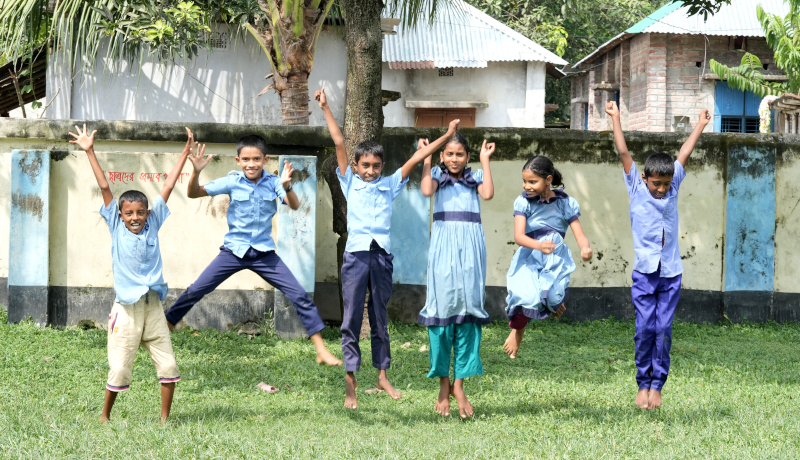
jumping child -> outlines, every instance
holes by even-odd
[[[293,170],[291,163],[285,162],[281,177],[267,173],[263,168],[268,160],[266,139],[257,135],[247,135],[238,140],[236,162],[243,170],[232,171],[226,176],[201,186],[199,182],[199,175],[212,158],[199,151],[189,158],[194,167],[187,187],[187,197],[194,198],[227,194],[230,198],[227,216],[229,229],[219,254],[201,274],[199,278],[180,296],[166,314],[171,329],[187,314],[194,305],[232,275],[248,268],[285,294],[295,307],[302,323],[316,349],[316,363],[330,365],[341,365],[341,361],[334,357],[325,346],[321,333],[325,326],[314,303],[276,252],[276,246],[271,234],[273,217],[277,210],[276,199],[294,210],[299,209],[299,199],[292,190],[291,177]]]
[[[571,229],[581,251],[582,260],[587,261],[592,258],[592,249],[579,221],[580,209],[577,201],[560,189],[552,189],[564,185],[561,174],[547,157],[537,156],[532,158],[524,165],[522,173],[524,192],[514,201],[514,241],[521,246],[513,256],[507,276],[507,312],[510,319],[509,325],[512,329],[504,345],[504,349],[511,358],[515,358],[521,344],[527,323],[532,319],[559,318],[566,309],[564,302],[567,297],[571,274],[576,268],[571,252],[564,240],[567,229]]]
[[[465,378],[484,374],[479,352],[483,325],[490,322],[488,313],[484,310],[486,270],[486,255],[485,238],[480,215],[480,199],[491,200],[494,190],[489,161],[496,144],[484,141],[479,158],[483,169],[474,171],[466,167],[470,155],[468,143],[459,132],[447,142],[440,156],[441,164],[431,169],[431,156],[424,160],[421,189],[424,196],[434,195],[433,222],[431,230],[431,243],[428,256],[426,303],[419,316],[419,323],[428,327],[431,369],[427,378],[440,377],[440,391],[434,409],[443,416],[449,416],[451,394],[455,396],[461,418],[473,416],[473,407],[466,397],[463,386]],[[455,355],[454,368],[454,385],[450,381],[451,349]],[[418,150],[430,145],[427,139],[419,139]]]
[[[162,304],[169,288],[162,275],[162,261],[158,236],[159,230],[170,213],[166,203],[188,157],[197,145],[190,130],[186,128],[188,136],[187,144],[178,160],[166,179],[160,194],[148,210],[148,197],[136,190],[125,191],[120,197],[118,207],[93,149],[95,131],[88,135],[85,123],[82,130],[76,125],[77,134],[69,133],[75,140],[69,140],[85,151],[102,193],[104,205],[99,211],[111,231],[115,302],[109,315],[107,348],[110,371],[107,382],[103,409],[100,421],[107,423],[118,393],[129,389],[132,378],[132,367],[139,346],[143,345],[153,360],[161,386],[161,424],[169,417],[176,382],[180,380]]]
[[[324,89],[315,92],[315,97],[324,113],[328,128],[335,144],[338,164],[337,173],[348,207],[347,216],[348,236],[341,273],[344,314],[341,329],[346,375],[346,388],[345,407],[355,409],[357,404],[355,372],[359,370],[361,362],[361,354],[358,340],[362,323],[366,291],[370,292],[367,308],[370,322],[373,366],[379,370],[377,388],[385,391],[394,399],[399,399],[401,395],[389,382],[387,375],[391,360],[387,313],[386,306],[392,291],[393,256],[391,252],[390,231],[393,201],[402,191],[413,168],[445,144],[456,133],[459,120],[452,121],[446,134],[429,145],[419,150],[399,169],[390,177],[382,177],[381,173],[384,166],[382,146],[375,141],[362,141],[355,149],[353,167],[356,171],[356,176],[351,170],[342,134],[327,104]]]
[[[636,378],[639,390],[635,402],[638,407],[649,410],[660,407],[662,402],[661,392],[668,376],[670,361],[669,353],[672,341],[672,326],[675,309],[679,299],[683,271],[678,242],[678,216],[677,199],[680,186],[686,174],[684,168],[703,130],[710,120],[708,110],[702,110],[695,128],[680,150],[677,160],[667,153],[654,153],[646,159],[641,177],[627,148],[616,103],[612,101],[606,105],[606,113],[612,117],[615,143],[623,165],[625,180],[630,200],[630,214],[635,254],[635,258],[632,276],[632,297],[636,313],[635,360],[637,371]]]

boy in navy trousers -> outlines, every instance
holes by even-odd
[[[107,382],[103,409],[100,421],[107,422],[118,394],[130,388],[133,363],[140,344],[148,351],[155,365],[161,386],[161,423],[169,417],[176,382],[180,380],[162,304],[169,288],[163,277],[158,232],[170,213],[166,203],[189,155],[196,146],[191,131],[187,128],[188,140],[183,152],[166,179],[161,192],[148,210],[148,197],[136,190],[125,191],[120,197],[118,206],[93,149],[95,131],[88,135],[85,123],[82,130],[76,125],[77,134],[69,132],[74,139],[69,142],[76,144],[85,151],[101,191],[104,203],[100,211],[111,232],[115,302],[109,314],[107,348],[110,369]]]
[[[225,194],[230,196],[227,218],[229,229],[219,254],[192,285],[181,295],[165,315],[171,329],[183,318],[196,303],[235,273],[247,269],[256,273],[273,286],[283,292],[296,308],[300,319],[317,351],[316,363],[330,365],[341,365],[341,361],[334,357],[327,349],[320,333],[325,327],[313,302],[285,264],[277,254],[275,243],[271,236],[273,217],[277,210],[276,200],[296,210],[299,206],[299,201],[291,186],[292,165],[286,161],[281,177],[267,173],[263,168],[268,160],[266,140],[262,136],[248,135],[238,140],[236,161],[243,171],[231,171],[228,175],[201,186],[199,182],[199,175],[213,156],[204,157],[204,149],[189,157],[194,167],[188,185],[187,194],[190,199]]]
[[[624,167],[624,176],[630,199],[630,216],[634,242],[635,256],[632,278],[632,296],[636,314],[635,359],[637,370],[636,378],[639,390],[635,402],[638,407],[649,410],[660,407],[662,402],[661,390],[668,377],[670,361],[669,355],[672,339],[672,325],[676,306],[679,300],[683,270],[678,243],[678,217],[677,198],[680,185],[686,174],[684,168],[702,132],[710,120],[708,110],[702,110],[695,128],[682,147],[676,160],[666,153],[654,153],[647,158],[641,178],[627,148],[621,126],[619,112],[616,103],[612,101],[606,105],[606,113],[612,117],[615,144]]]
[[[367,289],[370,293],[367,306],[371,330],[372,359],[374,368],[379,369],[377,388],[385,391],[394,399],[399,399],[401,395],[389,382],[387,375],[391,360],[387,310],[386,306],[392,292],[393,257],[391,253],[390,230],[393,200],[398,197],[408,181],[408,177],[412,170],[434,152],[443,147],[457,132],[459,120],[452,121],[446,134],[415,153],[403,166],[389,177],[380,176],[384,166],[383,147],[375,141],[362,141],[355,149],[354,175],[349,164],[343,136],[331,112],[323,89],[315,92],[315,97],[323,111],[331,135],[335,144],[338,164],[337,176],[348,204],[347,217],[348,235],[341,273],[344,314],[341,328],[342,334],[342,345],[346,374],[346,396],[344,406],[356,410],[357,404],[355,372],[359,370],[361,362],[359,338]]]

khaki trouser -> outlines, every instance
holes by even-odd
[[[178,382],[180,378],[170,339],[170,334],[159,295],[155,290],[151,290],[135,303],[130,305],[115,303],[109,316],[108,329],[108,356],[110,369],[106,387],[109,390],[117,392],[129,389],[132,377],[132,367],[139,345],[143,345],[150,355],[156,368],[160,383]]]

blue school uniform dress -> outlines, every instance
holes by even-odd
[[[526,236],[541,241],[552,241],[557,245],[551,255],[521,246],[513,256],[507,276],[507,286],[508,292],[506,310],[510,319],[519,313],[530,319],[545,319],[565,301],[570,280],[570,275],[576,268],[571,252],[564,239],[568,226],[580,216],[580,209],[576,200],[560,190],[553,190],[555,195],[547,201],[541,200],[539,195],[528,197],[526,191],[514,201],[514,216],[524,216],[526,220]]]
[[[184,317],[196,303],[235,273],[247,269],[254,271],[271,285],[283,292],[294,305],[309,336],[321,331],[325,327],[314,303],[276,252],[276,246],[272,236],[272,219],[277,210],[277,200],[283,204],[286,194],[278,176],[262,171],[262,177],[254,183],[246,177],[243,171],[231,171],[227,176],[215,180],[203,186],[209,196],[227,194],[230,198],[227,215],[229,229],[219,254],[201,274],[199,278],[181,295],[166,314],[167,320],[174,325]]]
[[[623,174],[630,199],[630,214],[635,254],[635,258],[632,276],[632,297],[636,313],[635,360],[637,371],[636,378],[639,389],[661,390],[667,379],[669,371],[672,336],[672,325],[675,311],[680,295],[681,282],[683,270],[678,242],[678,230],[679,224],[677,202],[679,188],[686,174],[681,162],[675,161],[671,187],[664,198],[658,199],[652,196],[633,162],[629,174]]]
[[[447,169],[436,166],[431,169],[431,179],[439,183],[434,197],[433,220],[428,261],[426,303],[419,315],[419,322],[429,328],[431,369],[428,378],[449,376],[452,349],[455,355],[454,374],[456,379],[484,374],[479,354],[481,335],[481,325],[489,323],[489,316],[485,309],[486,252],[485,237],[480,218],[480,200],[477,188],[483,181],[483,171],[467,168],[460,179],[453,178]]]
[[[393,175],[366,182],[352,172],[348,166],[343,177],[337,167],[336,173],[348,205],[347,223],[348,227],[348,238],[344,254],[341,275],[344,314],[341,328],[343,355],[346,373],[360,370],[361,358],[359,342],[366,292],[370,293],[367,306],[371,330],[371,337],[373,366],[378,369],[389,369],[391,360],[386,306],[391,295],[393,270],[390,234],[393,200],[399,196],[408,181],[402,178],[402,170],[398,169]]]

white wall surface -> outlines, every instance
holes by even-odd
[[[281,125],[280,99],[273,90],[257,98],[253,98],[270,82],[263,78],[272,72],[266,56],[253,38],[247,34],[243,41],[230,40],[226,49],[216,49],[212,52],[201,51],[198,57],[191,61],[162,66],[149,59],[142,64],[123,62],[106,67],[106,58],[99,59],[93,70],[78,73],[72,83],[70,117],[47,113],[48,118],[236,123]],[[344,99],[347,67],[346,52],[343,40],[327,28],[321,33],[315,55],[314,67],[309,78],[309,108],[311,112],[310,125],[325,125],[324,117],[313,99],[313,92],[324,86],[334,115],[339,123],[343,122]]]
[[[544,81],[545,69],[543,64],[532,68],[529,76],[527,62],[490,62],[486,68],[455,68],[452,77],[439,77],[437,69],[403,70],[390,70],[387,63],[383,63],[383,89],[401,92],[402,97],[384,107],[385,123],[386,127],[414,126],[414,109],[405,107],[406,99],[419,100],[429,99],[459,101],[488,101],[489,107],[476,109],[476,126],[487,127],[526,127],[526,100],[538,101],[538,93],[528,98],[526,85],[529,80],[534,84]],[[541,120],[541,124],[529,127],[543,127],[544,115],[544,100],[542,96],[541,101],[541,115],[527,115],[531,120]],[[534,76],[534,72],[541,72],[541,79]],[[543,84],[541,90],[543,96]]]

